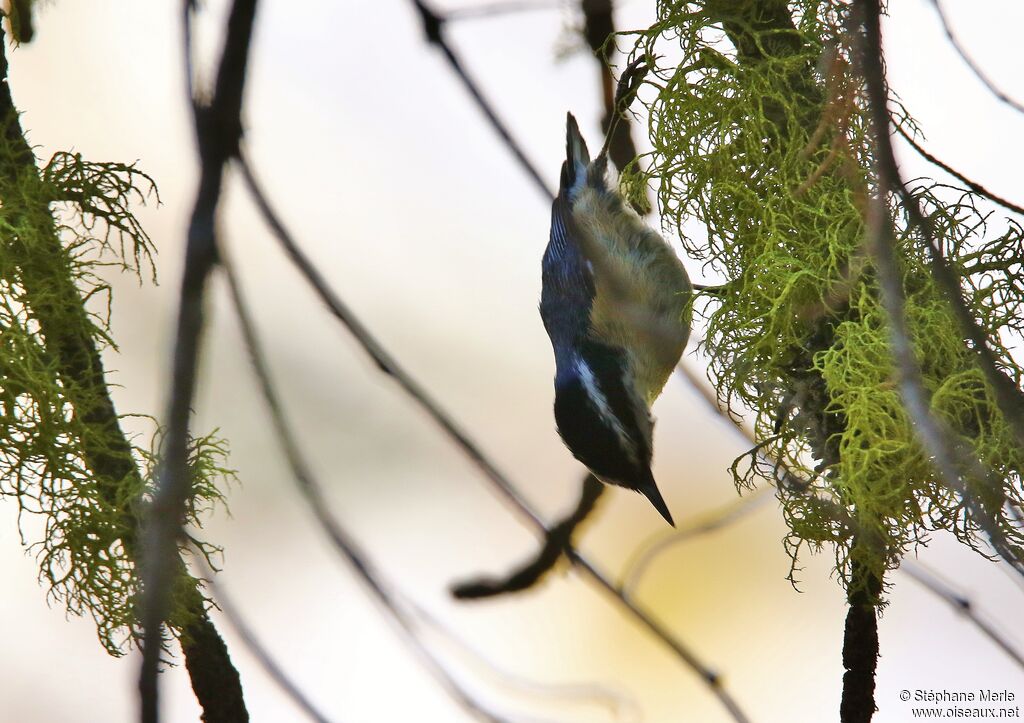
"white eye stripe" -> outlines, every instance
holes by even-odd
[[[611,408],[605,395],[600,388],[597,378],[584,359],[578,358],[576,362],[576,370],[582,383],[587,397],[597,412],[602,421],[608,425],[614,432],[622,449],[632,461],[639,462],[636,445],[630,434],[626,430]]]

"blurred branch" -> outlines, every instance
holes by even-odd
[[[604,113],[601,122],[602,131],[608,135],[607,142],[609,158],[621,172],[637,155],[636,147],[631,134],[631,128],[624,108],[619,107],[615,92],[616,84],[612,74],[610,62],[612,56],[616,51],[614,40],[615,27],[614,20],[614,4],[612,0],[580,0],[584,19],[583,35],[599,67]]]
[[[538,582],[571,548],[573,535],[593,510],[605,487],[593,474],[588,474],[583,480],[580,499],[572,513],[549,529],[545,534],[542,546],[535,558],[516,569],[504,578],[483,576],[453,585],[450,591],[455,598],[463,600],[481,599],[526,590]]]
[[[973,518],[985,532],[995,550],[1024,575],[1024,565],[1006,541],[1004,535],[961,477],[960,469],[968,469],[981,481],[990,476],[956,437],[933,416],[911,341],[906,314],[904,289],[897,268],[893,227],[887,200],[890,192],[898,196],[912,223],[922,230],[932,262],[933,276],[949,300],[957,318],[978,353],[979,364],[993,388],[999,407],[1020,439],[1024,443],[1024,420],[1019,406],[1020,390],[997,368],[995,358],[962,297],[957,277],[946,263],[937,247],[932,228],[914,198],[905,187],[896,164],[890,134],[880,30],[880,0],[855,0],[854,6],[864,25],[861,71],[864,77],[876,150],[875,171],[878,183],[877,193],[869,202],[867,223],[868,245],[876,261],[883,303],[889,317],[892,351],[904,402],[914,421],[914,429],[931,456],[945,484],[963,498]]]
[[[991,624],[985,621],[972,601],[963,593],[956,590],[940,578],[938,574],[928,568],[921,563],[910,560],[903,560],[900,569],[930,592],[943,600],[967,619],[973,626],[998,647],[1020,667],[1024,670],[1024,657],[1010,642],[1007,636],[999,631]],[[1013,580],[1018,581],[1019,577],[1015,575]]]
[[[994,83],[967,52],[953,32],[951,26],[939,0],[931,0],[948,39],[960,57],[973,73],[997,99],[1020,113],[1024,113],[1024,105],[1010,97],[1000,89]]]
[[[678,529],[658,533],[640,545],[626,564],[622,577],[621,587],[626,595],[632,598],[641,580],[656,559],[673,546],[702,537],[707,534],[723,529],[743,519],[754,512],[770,499],[766,494],[767,488],[760,488],[750,494],[720,506],[690,520],[685,521],[679,525]]]
[[[389,353],[352,311],[330,287],[321,273],[299,247],[270,204],[243,151],[239,156],[238,164],[245,182],[259,210],[281,244],[289,258],[332,314],[352,335],[376,364],[379,370],[391,377],[424,411],[509,502],[526,517],[530,525],[543,534],[546,530],[543,522],[532,510],[512,483],[497,469],[486,455],[429,394]]]
[[[614,584],[602,573],[598,570],[574,548],[570,548],[568,554],[572,562],[587,572],[591,579],[615,601],[630,611],[633,615],[647,630],[667,644],[677,657],[699,674],[704,682],[720,701],[734,721],[738,723],[747,723],[749,720],[729,693],[725,690],[722,679],[716,672],[706,667],[685,647],[674,638],[671,633],[634,603],[628,599],[623,590]]]
[[[955,178],[976,193],[1013,212],[1024,215],[1024,208],[990,191],[980,184],[972,180],[931,154],[918,143],[902,126],[894,124],[895,129],[916,152],[931,163]]]
[[[334,316],[348,329],[381,370],[392,377],[405,393],[423,409],[431,419],[484,475],[505,500],[525,518],[538,534],[546,538],[548,531],[540,517],[529,505],[508,478],[503,475],[477,445],[459,429],[448,415],[386,351],[329,287],[323,277],[299,248],[270,205],[244,156],[240,153],[239,164],[245,181],[258,207],[289,257]],[[718,675],[706,667],[677,639],[636,605],[626,599],[604,574],[571,546],[566,554],[584,571],[587,577],[610,594],[653,635],[676,653],[677,657],[701,677],[737,723],[748,720],[724,687]]]
[[[313,720],[319,723],[327,723],[330,719],[324,714],[320,712],[263,645],[239,612],[233,601],[223,589],[214,581],[215,573],[202,551],[197,548],[198,554],[193,556],[203,571],[204,583],[210,591],[214,602],[232,629],[268,675],[289,698]]]
[[[200,336],[203,323],[203,305],[207,278],[216,261],[215,220],[225,162],[236,153],[242,129],[241,114],[243,90],[257,0],[234,0],[231,9],[213,97],[208,106],[194,105],[194,116],[201,167],[199,186],[189,225],[169,394],[165,455],[147,517],[142,555],[144,580],[140,617],[144,629],[143,656],[139,684],[142,723],[158,722],[158,672],[163,624],[169,609],[182,522],[190,489],[190,473],[188,465],[188,434],[191,405],[196,382]]]
[[[517,694],[534,696],[564,702],[590,702],[608,709],[616,721],[640,719],[640,709],[633,698],[603,685],[595,684],[556,684],[544,683],[525,678],[503,667],[489,658],[474,645],[451,630],[434,615],[411,600],[403,600],[403,605],[410,609],[419,624],[434,631],[476,665],[490,674],[499,686]]]
[[[526,155],[475,83],[468,75],[459,59],[445,38],[443,32],[447,16],[437,14],[421,0],[410,0],[420,13],[427,41],[441,50],[453,71],[463,84],[498,135],[539,189],[549,200],[553,200],[554,195],[539,172]]]
[[[319,525],[326,534],[334,547],[348,563],[375,599],[398,626],[404,638],[426,667],[445,688],[456,702],[474,717],[487,721],[502,721],[500,717],[490,711],[465,690],[441,662],[423,643],[415,633],[414,624],[400,607],[380,574],[373,569],[366,556],[348,532],[329,512],[329,504],[322,491],[322,487],[311,471],[293,436],[271,378],[257,334],[240,286],[231,265],[222,254],[222,267],[228,280],[233,306],[240,324],[251,361],[264,399],[270,413],[276,436],[283,450],[293,477],[303,498],[307,502]]]

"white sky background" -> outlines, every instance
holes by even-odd
[[[246,101],[247,140],[255,166],[286,220],[341,294],[550,519],[573,504],[581,471],[555,435],[551,410],[551,352],[536,310],[549,218],[547,204],[498,141],[436,50],[427,46],[410,3],[395,1],[299,3],[261,2]],[[538,590],[502,601],[468,606],[447,601],[447,583],[468,573],[505,571],[535,549],[535,540],[495,498],[475,471],[328,318],[280,255],[238,183],[231,182],[222,227],[253,304],[288,410],[342,520],[351,527],[382,572],[506,668],[537,680],[565,683],[599,681],[635,695],[649,721],[727,721],[720,707],[696,678],[576,575],[557,575]],[[196,429],[222,428],[243,483],[230,491],[231,519],[220,513],[207,527],[207,537],[227,548],[222,581],[275,655],[323,710],[342,721],[454,721],[463,715],[421,670],[319,533],[284,471],[219,281],[214,286]],[[70,148],[93,160],[137,160],[158,182],[165,205],[139,211],[159,249],[160,287],[115,278],[114,334],[122,354],[108,354],[119,412],[159,413],[165,402],[165,373],[185,225],[194,190],[196,162],[182,86],[178,3],[60,1],[41,9],[35,43],[9,53],[14,98],[40,158]],[[785,528],[771,503],[744,521],[663,556],[638,591],[638,598],[717,671],[755,723],[834,720],[838,715],[844,606],[839,585],[828,577],[831,554],[803,558],[801,594],[786,583]],[[5,645],[0,658],[0,703],[5,721],[111,721],[132,719],[138,659],[106,657],[88,620],[66,620],[61,606],[46,607],[33,560],[19,545],[13,504],[0,508],[0,560],[6,585],[0,603]],[[927,0],[893,1],[885,39],[892,84],[923,127],[931,150],[996,191],[1021,202],[1022,118],[994,101],[954,56]],[[555,63],[567,14],[548,11],[452,26],[450,41],[553,187],[557,183],[567,108],[575,112],[591,142],[598,142],[599,96],[595,63],[583,52]],[[1024,697],[1024,675],[959,617],[898,573],[882,623],[877,722],[908,720],[899,690],[1006,688]],[[674,379],[657,405],[656,476],[678,521],[736,498],[726,468],[743,446],[684,384]],[[947,4],[960,39],[1007,92],[1024,99],[1018,40],[1024,6],[1008,1]],[[920,556],[957,583],[1021,645],[1021,590],[997,567],[940,535]],[[581,540],[583,549],[616,576],[640,540],[665,527],[646,500],[615,489]],[[509,717],[567,721],[609,721],[602,709],[501,694],[470,667],[464,679]],[[254,722],[292,720],[299,715],[222,624],[242,677]],[[167,721],[197,721],[199,711],[179,667],[162,676]],[[226,2],[210,2],[197,28],[205,79],[219,45]],[[619,9],[619,28],[650,25],[654,3],[633,1]],[[912,175],[925,167],[907,155]]]

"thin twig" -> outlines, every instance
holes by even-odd
[[[370,593],[396,623],[403,634],[403,638],[420,658],[426,667],[445,688],[456,702],[474,717],[487,721],[503,721],[500,717],[489,710],[465,690],[415,634],[414,625],[396,601],[388,586],[370,564],[368,559],[348,532],[329,511],[329,504],[323,493],[323,488],[310,469],[293,436],[271,378],[259,340],[240,287],[231,265],[225,257],[221,264],[228,281],[232,303],[244,337],[247,350],[274,427],[275,435],[283,450],[293,477],[303,498],[308,504],[318,523],[334,547],[349,564]]]
[[[243,177],[258,207],[290,258],[332,313],[350,332],[382,371],[391,376],[407,395],[421,407],[435,423],[484,475],[505,500],[511,504],[542,538],[548,530],[539,516],[525,500],[509,479],[502,474],[471,438],[462,432],[444,410],[427,394],[380,344],[330,288],[320,273],[299,248],[269,203],[244,156],[239,154],[239,163]],[[625,609],[705,681],[715,695],[738,723],[748,720],[722,685],[720,677],[702,664],[691,651],[635,604],[625,598],[602,572],[577,551],[570,547],[569,556],[585,573],[587,577],[614,596]]]
[[[998,100],[1019,112],[1024,114],[1024,105],[1014,99],[1005,93],[999,88],[994,83],[966,51],[955,35],[944,11],[938,0],[930,0],[938,15],[944,31],[957,53],[974,74]]]
[[[550,201],[555,196],[537,169],[527,157],[518,143],[483,95],[480,89],[467,73],[458,57],[444,37],[444,27],[447,17],[437,14],[421,0],[410,0],[420,14],[425,34],[428,42],[440,48],[452,69],[461,81],[491,125],[501,138],[503,142],[534,182],[537,187]]]
[[[1024,216],[1024,208],[990,191],[979,183],[972,180],[942,161],[922,147],[900,124],[893,124],[897,131],[917,153],[930,162],[958,180],[974,192],[1009,210]]]
[[[682,522],[677,529],[656,534],[640,545],[634,552],[624,567],[620,587],[626,595],[632,598],[641,580],[655,560],[670,548],[732,525],[756,511],[771,498],[765,493],[768,488],[762,487],[744,497],[739,498],[692,519]]]
[[[203,571],[204,585],[210,592],[213,601],[235,633],[264,670],[285,694],[313,720],[319,723],[327,723],[330,719],[317,708],[279,664],[262,643],[243,617],[232,599],[219,584],[214,581],[215,573],[202,551],[197,549],[199,553],[193,556]]]
[[[215,216],[219,201],[224,164],[236,151],[241,132],[241,105],[251,38],[256,10],[256,0],[235,0],[231,9],[213,99],[208,107],[193,106],[201,166],[199,187],[188,230],[184,272],[181,287],[168,406],[165,455],[144,530],[143,562],[142,569],[144,584],[139,618],[143,627],[143,660],[139,677],[140,713],[143,723],[158,722],[158,671],[164,621],[170,608],[169,600],[176,568],[175,562],[190,485],[188,461],[188,427],[196,379],[206,283],[210,271],[216,263]]]
[[[965,617],[971,624],[1005,653],[1019,667],[1024,669],[1024,656],[1010,643],[1008,638],[997,630],[993,625],[984,620],[971,600],[964,594],[956,590],[942,579],[934,572],[919,562],[904,559],[899,569],[932,593],[946,602],[954,609]]]
[[[575,549],[571,549],[568,554],[573,562],[587,572],[593,581],[617,602],[627,608],[633,615],[647,630],[667,644],[680,659],[687,663],[694,671],[699,673],[702,679],[737,723],[748,723],[749,719],[724,687],[721,676],[713,670],[704,666],[689,649],[680,644],[661,624],[628,599],[623,590],[614,584]]]
[[[478,667],[486,670],[499,686],[513,693],[569,703],[590,703],[607,708],[617,721],[640,719],[640,707],[632,697],[606,686],[595,683],[569,684],[546,683],[522,677],[492,660],[472,643],[454,632],[434,615],[421,606],[410,600],[402,600],[403,605],[409,609],[418,624],[433,631],[459,651]]]

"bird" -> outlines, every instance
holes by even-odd
[[[651,473],[653,420],[650,409],[680,358],[689,335],[689,302],[694,290],[682,263],[666,242],[631,209],[607,178],[607,142],[593,162],[573,114],[567,113],[566,157],[562,165],[558,195],[553,199],[549,241],[543,257],[540,314],[555,355],[554,410],[557,431],[570,452],[604,483],[627,488],[643,494],[671,526],[675,523]]]

